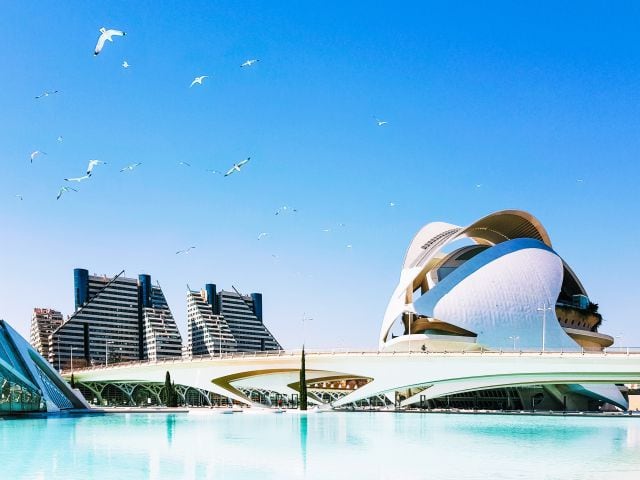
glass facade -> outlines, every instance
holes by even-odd
[[[26,412],[41,412],[77,408],[85,408],[83,400],[75,394],[62,378],[56,373],[42,356],[34,349],[14,330],[4,321],[0,319],[0,416]]]
[[[89,283],[88,278],[89,274],[88,270],[78,268],[74,270],[74,289],[75,309],[77,310],[81,307],[87,302],[89,295]]]
[[[40,393],[36,390],[12,378],[11,374],[0,367],[0,415],[23,412],[32,412],[45,411],[45,404]]]

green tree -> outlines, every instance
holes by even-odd
[[[76,387],[74,375],[72,372],[70,380],[70,385],[72,389],[75,389]]]
[[[175,389],[175,385],[172,383],[169,371],[167,371],[165,378],[165,392],[166,398],[165,402],[167,407],[177,407],[177,397]]]
[[[307,392],[306,377],[305,354],[304,345],[303,345],[301,357],[300,382],[299,393],[300,391],[300,411],[307,411]]]

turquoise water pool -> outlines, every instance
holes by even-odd
[[[379,479],[456,478],[536,479],[545,478],[579,479],[597,478],[640,479],[640,418],[597,418],[377,413],[313,413],[306,415],[288,412],[281,414],[270,413],[202,414],[124,414],[36,419],[0,420],[0,478],[7,479],[261,479]]]

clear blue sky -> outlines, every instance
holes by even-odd
[[[124,268],[131,277],[146,272],[161,284],[185,337],[185,283],[196,289],[210,281],[222,288],[264,292],[266,324],[287,348],[300,345],[302,315],[310,315],[306,340],[311,347],[375,346],[384,308],[397,280],[405,249],[414,233],[426,222],[440,220],[463,225],[497,209],[528,209],[544,223],[556,249],[574,269],[605,316],[602,332],[623,336],[622,344],[640,345],[638,318],[640,243],[638,186],[640,142],[640,7],[632,2],[538,2],[524,7],[513,2],[444,4],[420,2],[51,2],[3,2],[0,87],[0,315],[26,335],[33,306],[49,306],[72,313],[72,268],[112,275]],[[65,177],[81,175],[93,157],[109,163],[59,201],[54,198]],[[101,26],[126,30],[96,58],[92,52]],[[224,169],[249,155],[252,159],[242,172],[224,179],[203,170]],[[282,204],[299,209],[296,215],[273,215]],[[187,88],[196,75],[210,75],[202,87]],[[124,175],[118,169],[135,162],[143,162],[136,171]],[[193,245],[197,247],[189,256],[176,256],[174,251]],[[62,93],[38,100],[33,96],[56,88]],[[37,149],[48,152],[30,165],[29,154]],[[261,61],[249,69],[238,66],[250,57]],[[390,123],[378,128],[374,115]],[[260,231],[272,234],[258,242]]]

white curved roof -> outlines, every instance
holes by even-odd
[[[406,253],[399,282],[390,300],[385,313],[379,339],[380,346],[383,346],[394,322],[401,313],[407,311],[414,311],[412,302],[406,302],[406,298],[409,288],[413,287],[414,282],[424,271],[429,261],[433,259],[443,247],[461,238],[468,238],[478,244],[485,245],[493,245],[506,241],[518,238],[530,238],[538,240],[551,247],[551,239],[539,220],[529,213],[519,210],[502,210],[486,216],[465,227],[443,222],[432,222],[427,224],[419,230],[412,240]]]

